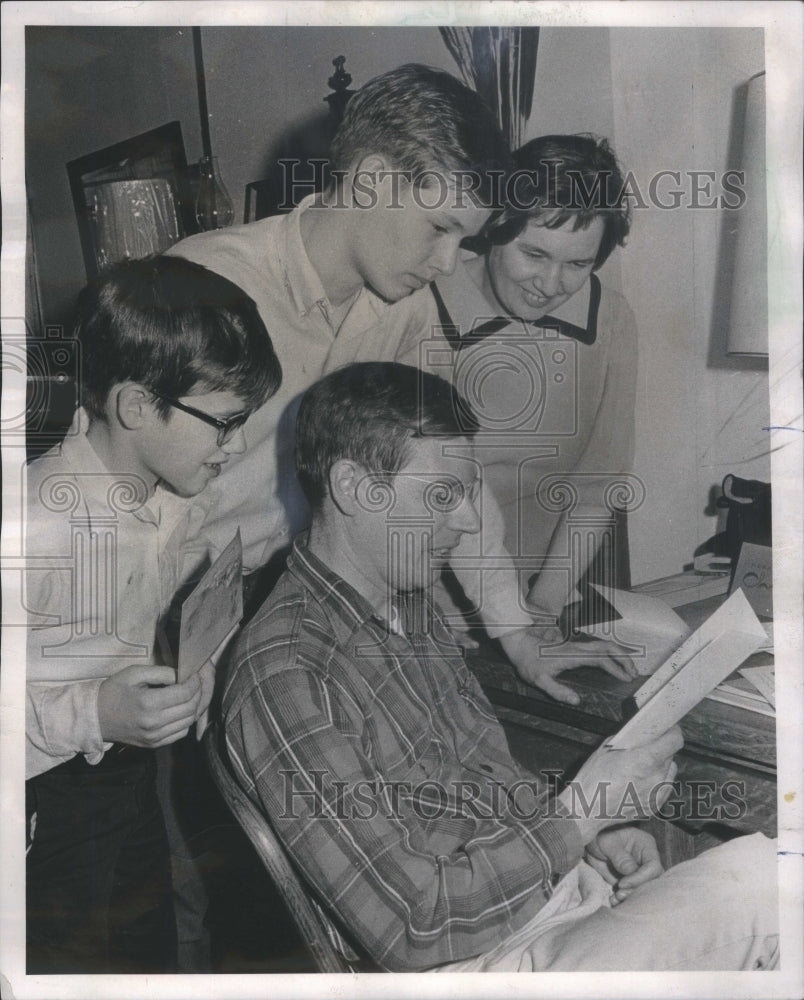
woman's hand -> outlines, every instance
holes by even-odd
[[[599,667],[618,680],[628,681],[639,675],[633,661],[617,643],[598,639],[576,642],[561,642],[561,631],[554,627],[530,626],[500,635],[499,640],[506,654],[522,680],[541,689],[556,700],[573,705],[579,704],[580,699],[576,692],[557,680],[557,675],[567,670],[584,666]]]

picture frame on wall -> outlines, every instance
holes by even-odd
[[[92,278],[114,263],[163,251],[183,237],[198,232],[196,223],[181,125],[179,121],[171,122],[67,162],[67,170],[87,276]]]

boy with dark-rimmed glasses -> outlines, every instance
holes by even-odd
[[[154,750],[182,738],[197,721],[202,724],[213,689],[213,661],[206,662],[190,679],[178,685],[173,668],[160,665],[155,654],[157,629],[177,589],[210,553],[197,529],[216,498],[209,486],[232,455],[245,450],[243,423],[280,385],[281,371],[268,334],[252,300],[234,284],[196,264],[177,258],[154,258],[124,263],[89,284],[79,298],[75,332],[82,349],[80,381],[81,407],[63,443],[32,463],[27,470],[26,585],[29,614],[26,699],[26,760],[28,973],[168,972],[175,970],[175,935],[167,839],[156,790]]]

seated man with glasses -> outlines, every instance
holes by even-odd
[[[332,372],[307,391],[299,411],[296,433],[296,468],[314,513],[309,533],[300,535],[277,587],[238,638],[222,698],[226,745],[235,776],[256,807],[263,811],[319,901],[378,967],[406,972],[438,966],[456,971],[736,969],[773,967],[778,958],[774,843],[760,835],[739,838],[663,874],[655,843],[647,831],[623,823],[662,804],[677,771],[671,757],[683,744],[678,728],[635,750],[596,750],[561,794],[547,793],[511,757],[501,725],[431,597],[434,576],[454,555],[462,536],[480,531],[473,414],[446,380],[395,363],[362,363]]]
[[[75,333],[81,348],[80,409],[62,444],[31,463],[27,470],[26,585],[29,616],[26,699],[26,760],[28,973],[174,972],[176,941],[167,839],[155,783],[155,750],[181,739],[197,721],[201,729],[213,688],[215,656],[180,685],[173,668],[159,664],[157,635],[175,592],[210,554],[196,533],[214,500],[213,482],[231,456],[244,450],[243,423],[279,387],[282,371],[254,302],[232,282],[184,259],[166,257],[126,262],[92,282],[79,297]]]

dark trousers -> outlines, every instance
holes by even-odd
[[[164,822],[156,792],[154,752],[132,748],[108,751],[99,765],[88,765],[82,755],[26,782],[26,807],[29,833],[35,812],[33,839],[27,857],[27,974],[174,972],[176,960],[176,930],[171,898],[170,860]]]

